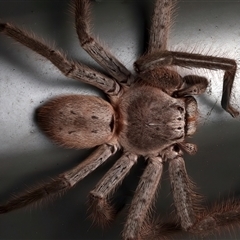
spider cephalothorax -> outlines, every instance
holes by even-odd
[[[156,0],[150,33],[148,48],[145,54],[134,63],[136,74],[134,75],[110,53],[103,48],[100,43],[93,38],[90,29],[90,0],[75,0],[74,6],[76,30],[82,47],[107,71],[108,75],[103,74],[76,61],[70,60],[61,52],[53,49],[35,37],[9,23],[0,23],[0,32],[12,38],[47,58],[66,76],[95,86],[103,91],[107,95],[109,102],[95,96],[72,95],[56,97],[37,109],[37,121],[39,126],[53,141],[62,146],[76,149],[97,147],[95,151],[84,161],[75,167],[61,174],[49,182],[34,188],[10,200],[4,205],[0,206],[0,213],[5,213],[45,198],[60,194],[71,188],[104,162],[118,150],[123,150],[123,154],[90,193],[89,202],[93,220],[104,226],[113,219],[116,212],[111,203],[110,198],[140,156],[144,157],[147,163],[134,195],[129,211],[123,232],[123,239],[154,239],[164,237],[166,225],[162,225],[156,228],[150,224],[151,220],[149,212],[161,178],[164,163],[168,162],[170,179],[178,221],[171,225],[171,233],[181,229],[195,233],[200,233],[215,229],[229,222],[229,215],[232,222],[239,221],[240,209],[238,204],[222,208],[220,214],[212,211],[199,214],[196,208],[196,194],[193,190],[185,168],[183,153],[194,154],[197,148],[194,144],[187,142],[187,138],[195,133],[198,115],[197,103],[193,95],[204,93],[208,85],[208,80],[202,76],[194,75],[181,76],[173,70],[172,66],[218,69],[225,71],[223,82],[222,107],[235,118],[239,113],[230,104],[230,97],[237,66],[235,61],[230,59],[183,52],[167,51],[167,40],[174,4],[173,0]]]
[[[192,124],[192,120],[195,123],[197,111],[197,106],[195,101],[192,97],[184,98],[178,98],[178,99],[171,97],[161,90],[161,89],[150,86],[135,86],[124,95],[120,104],[121,127],[121,131],[119,134],[119,140],[124,149],[144,156],[158,154],[165,148],[173,144],[182,143],[187,135],[192,135],[195,131],[195,124]],[[193,114],[191,122],[188,122],[189,116]]]

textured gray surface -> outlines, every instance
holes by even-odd
[[[83,151],[67,150],[56,147],[39,131],[33,119],[33,112],[39,104],[56,95],[68,93],[91,94],[102,94],[98,90],[75,81],[67,79],[60,74],[58,70],[43,58],[29,50],[15,43],[4,36],[0,36],[0,167],[0,201],[4,203],[13,192],[18,192],[38,181],[45,180],[73,166],[86,157],[90,151]],[[219,105],[220,101],[222,81],[222,73],[218,72],[213,74],[209,71],[204,71],[211,83],[207,94],[198,99],[201,113],[200,124],[197,134],[193,137],[192,142],[197,143],[199,150],[196,156],[185,156],[188,172],[199,188],[200,192],[206,196],[209,202],[230,195],[240,196],[240,118],[232,119],[230,115],[223,111]],[[126,210],[122,212],[112,226],[104,231],[93,226],[86,213],[87,208],[86,204],[87,194],[92,188],[112,163],[108,163],[102,167],[62,197],[49,204],[43,204],[36,208],[21,209],[5,215],[0,215],[0,239],[120,239],[120,233]],[[198,1],[180,1],[175,25],[171,35],[170,45],[175,49],[188,50],[202,52],[239,59],[240,53],[240,1]],[[111,49],[114,54],[130,69],[134,60],[143,53],[150,16],[152,1],[102,1],[94,2],[93,13],[95,26],[94,31]],[[20,1],[0,0],[0,20],[11,21],[19,25],[32,30],[39,36],[56,43],[57,47],[64,49],[69,55],[85,63],[98,68],[96,64],[79,46],[73,25],[73,18],[69,12],[69,1]],[[165,216],[168,212],[171,200],[167,178],[165,174],[157,202],[157,212]],[[140,164],[140,171],[137,166],[124,183],[119,195],[118,201],[130,200],[127,195],[133,190],[143,165]],[[239,73],[236,80],[232,102],[239,110],[240,106],[240,84]],[[231,236],[227,234],[221,238],[225,239],[238,239],[240,235],[236,230]]]

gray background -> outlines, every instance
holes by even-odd
[[[37,106],[50,98],[61,94],[72,93],[103,95],[97,89],[66,78],[60,74],[58,70],[42,57],[25,48],[18,45],[4,36],[0,36],[0,165],[0,201],[5,202],[12,193],[20,191],[36,182],[47,179],[74,166],[88,155],[92,150],[66,150],[53,145],[38,129],[33,119],[33,113]],[[210,79],[210,85],[207,93],[198,98],[200,109],[199,128],[191,141],[198,144],[198,153],[194,156],[185,156],[188,173],[196,183],[200,193],[206,196],[206,201],[210,203],[223,197],[234,196],[238,197],[240,192],[240,118],[234,119],[220,108],[222,80],[222,72],[197,71],[197,73],[204,74]],[[119,239],[126,213],[126,207],[118,216],[113,225],[109,228],[104,230],[94,227],[87,217],[87,209],[86,202],[88,193],[112,164],[111,162],[101,167],[62,197],[48,204],[44,204],[32,208],[22,209],[0,216],[0,239]],[[170,41],[171,49],[185,50],[229,57],[238,60],[240,55],[240,1],[198,1],[180,1],[178,5],[178,12]],[[93,3],[93,11],[94,31],[129,69],[132,69],[132,64],[144,51],[153,1],[132,1],[128,0],[118,1],[100,0]],[[64,49],[70,56],[94,67],[100,69],[92,59],[80,48],[73,25],[73,18],[69,10],[69,1],[60,0],[44,1],[22,1],[0,0],[0,21],[11,21],[32,31],[51,42],[55,42],[57,47]],[[117,201],[121,203],[130,202],[131,196],[143,168],[142,161],[134,168],[117,195]],[[168,215],[172,203],[167,173],[165,173],[162,180],[161,189],[158,196],[156,212],[163,217]],[[240,110],[240,77],[238,73],[235,84],[232,101],[234,106]],[[239,231],[235,231],[230,234],[226,232],[215,239],[239,239],[240,235]],[[184,239],[193,238],[186,235]],[[186,70],[180,71],[186,75]],[[214,239],[213,235],[207,239]]]

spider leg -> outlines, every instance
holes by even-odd
[[[117,80],[120,84],[129,86],[133,79],[133,77],[130,71],[108,51],[102,47],[98,41],[92,37],[90,19],[91,21],[90,6],[90,0],[76,0],[74,5],[75,17],[75,21],[76,29],[80,43],[84,50],[101,66],[113,77]]]
[[[113,166],[104,176],[98,183],[94,190],[90,192],[89,200],[90,206],[91,216],[94,222],[96,222],[104,227],[106,225],[112,220],[115,214],[114,210],[108,202],[108,198],[121,183],[130,170],[132,166],[136,163],[137,157],[135,154],[125,153]]]
[[[148,164],[141,178],[133,198],[129,212],[128,217],[124,226],[123,235],[123,239],[127,240],[134,239],[139,239],[139,233],[141,233],[141,229],[144,224],[144,220],[146,220],[148,212],[154,199],[161,177],[163,168],[162,158],[158,157],[153,157],[148,159]]]
[[[177,214],[180,219],[181,225],[184,230],[187,230],[192,227],[196,220],[196,214],[194,210],[194,198],[195,194],[192,190],[192,184],[187,175],[183,158],[181,156],[177,156],[169,161],[169,173],[171,184],[174,202],[174,204],[176,208]]]
[[[21,208],[41,200],[50,199],[57,196],[62,194],[66,191],[72,188],[77,183],[84,178],[93,171],[111,156],[115,153],[117,149],[116,146],[112,146],[106,144],[101,146],[96,150],[84,161],[72,169],[59,175],[48,182],[32,188],[25,192],[11,199],[5,204],[0,206],[0,214],[2,214],[16,209]]]
[[[147,70],[159,67],[175,65],[179,66],[184,67],[204,68],[214,70],[219,69],[225,71],[224,75],[223,84],[223,91],[221,103],[222,107],[229,113],[234,117],[238,116],[239,112],[231,106],[230,101],[230,97],[234,80],[235,75],[236,73],[237,65],[235,61],[231,59],[209,56],[198,54],[179,52],[168,51],[164,51],[144,56],[139,59],[139,60],[135,62],[136,72],[143,72]]]
[[[149,43],[148,47],[147,54],[150,54],[157,51],[162,51],[167,49],[167,41],[172,23],[172,16],[173,14],[176,1],[172,0],[156,0],[151,25],[149,37]]]
[[[193,192],[192,188],[192,184],[187,175],[183,158],[179,156],[169,161],[169,171],[172,189],[173,195],[174,200],[177,213],[180,218],[181,225],[184,230],[193,233],[205,235],[209,234],[211,231],[215,230],[220,231],[222,227],[227,227],[240,222],[240,205],[239,201],[235,200],[229,200],[223,203],[219,203],[214,205],[211,209],[205,210],[200,210],[197,201],[199,197]],[[177,227],[175,231],[178,231]]]
[[[33,34],[30,34],[22,30],[11,24],[7,23],[0,23],[0,32],[10,37],[20,43],[29,48],[48,59],[50,61],[67,77],[75,79],[92,85],[102,90],[107,94],[111,96],[115,96],[119,95],[120,87],[117,82],[110,78],[78,62],[72,60],[68,60],[64,53],[60,51],[50,47],[45,43],[36,38]]]
[[[190,232],[199,234],[203,235],[207,235],[213,231],[221,231],[225,226],[225,229],[229,227],[229,230],[231,230],[233,224],[239,224],[240,222],[240,205],[239,201],[232,199],[234,200],[229,200],[225,202],[216,204],[210,209],[203,211],[203,212],[198,218],[194,225],[189,229]]]

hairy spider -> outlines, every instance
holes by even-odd
[[[81,63],[69,59],[61,52],[50,47],[32,35],[8,23],[0,23],[0,31],[50,60],[65,76],[93,85],[100,89],[108,96],[109,102],[94,96],[73,95],[56,97],[37,109],[37,120],[40,127],[54,142],[65,147],[80,149],[98,147],[84,162],[54,178],[49,182],[33,188],[11,199],[4,205],[0,205],[0,213],[5,213],[23,207],[40,200],[61,194],[75,185],[119,150],[123,149],[123,154],[90,193],[89,200],[91,215],[94,221],[104,226],[110,222],[115,217],[115,210],[110,201],[112,195],[140,156],[146,159],[147,165],[140,180],[132,201],[122,235],[124,239],[141,239],[149,238],[153,239],[164,237],[169,226],[156,227],[151,225],[150,211],[161,177],[164,163],[168,163],[169,173],[175,207],[178,217],[178,221],[171,225],[173,232],[180,229],[194,233],[202,233],[213,230],[231,222],[239,220],[239,204],[234,204],[230,207],[222,206],[220,212],[213,211],[201,213],[197,204],[197,196],[187,175],[183,158],[183,152],[194,154],[197,150],[195,145],[186,141],[186,138],[192,136],[196,130],[198,111],[197,103],[193,96],[205,92],[209,82],[205,77],[194,75],[181,76],[171,67],[176,66],[194,68],[220,69],[224,71],[223,90],[221,105],[224,109],[235,118],[239,113],[230,104],[231,92],[237,66],[235,60],[191,53],[167,51],[167,42],[170,25],[175,2],[170,0],[157,0],[155,6],[150,32],[148,48],[145,54],[135,62],[136,76],[128,70],[92,36],[90,29],[90,0],[76,0],[74,6],[76,29],[82,48],[107,71],[108,75],[103,74],[92,69]],[[160,228],[160,233],[155,229]]]

